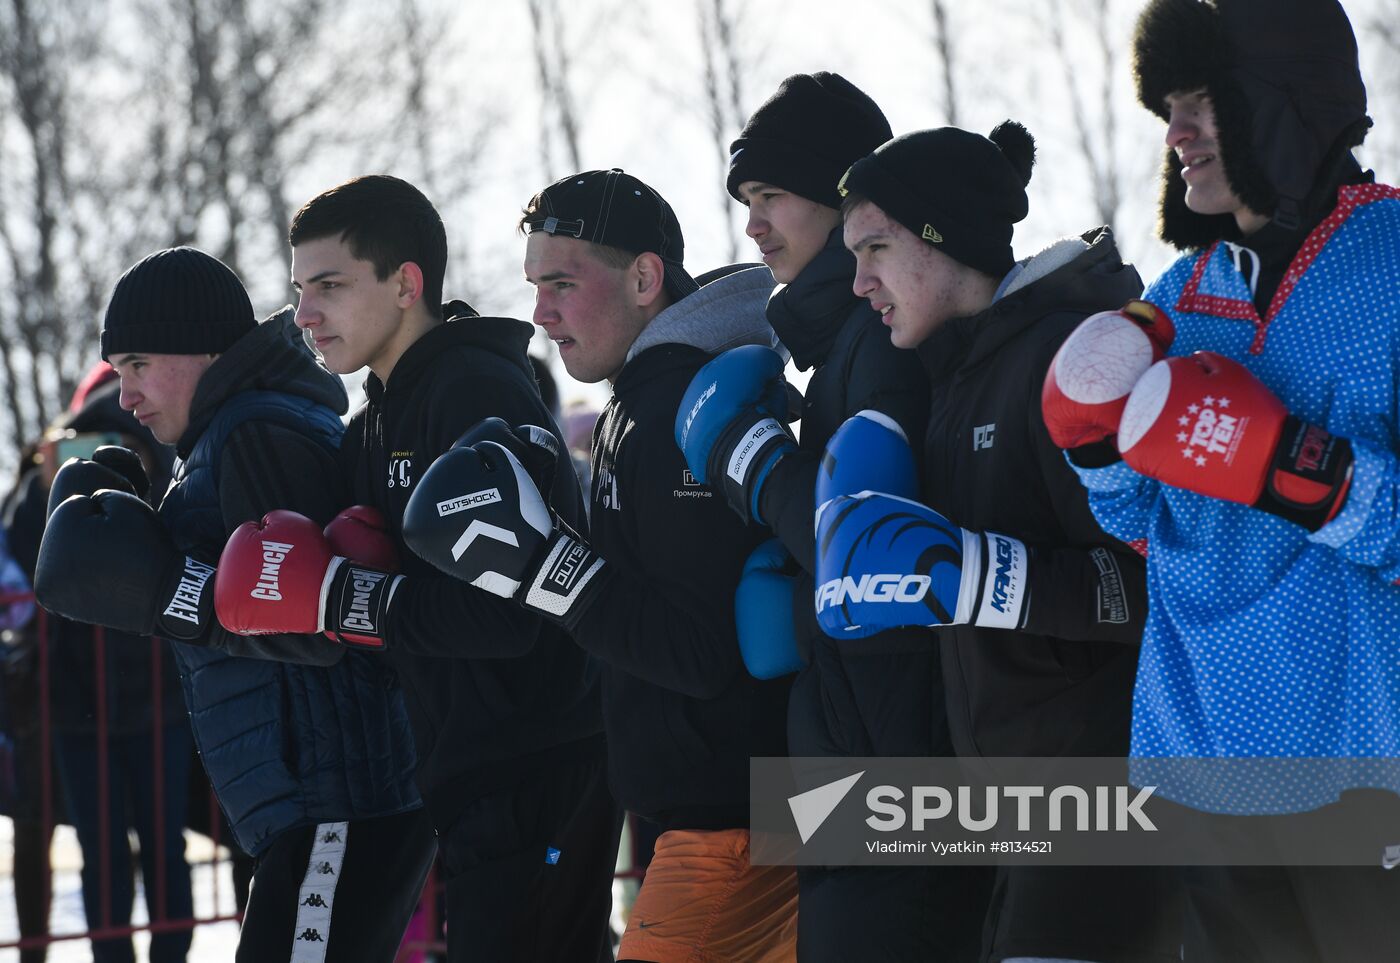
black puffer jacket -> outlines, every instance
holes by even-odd
[[[879,315],[852,292],[856,261],[844,247],[839,226],[819,253],[790,284],[777,288],[767,305],[767,318],[799,369],[814,369],[806,388],[800,426],[800,451],[782,459],[764,488],[763,515],[806,573],[802,588],[809,586],[814,566],[814,487],[820,458],[828,440],[846,419],[862,409],[880,410],[898,422],[914,446],[922,438],[928,413],[928,379],[914,353],[895,348]],[[795,680],[789,711],[788,733],[792,752],[799,755],[927,755],[947,752],[949,748],[936,641],[925,629],[898,629],[856,641],[836,642],[816,628],[810,604],[799,605],[798,624],[809,662]],[[810,601],[811,592],[799,590],[798,599]]]
[[[1146,608],[1145,566],[1139,554],[1102,531],[1089,511],[1085,489],[1049,436],[1041,415],[1040,396],[1045,373],[1060,344],[1089,313],[1116,308],[1141,293],[1137,271],[1121,262],[1109,230],[1104,229],[1063,241],[1026,263],[1005,294],[982,314],[948,321],[916,349],[930,374],[931,404],[922,469],[924,502],[964,528],[1005,533],[1023,540],[1032,549],[1028,623],[1023,632],[955,625],[939,629],[952,735],[958,754],[995,756],[1118,755],[1127,753],[1132,692]]]

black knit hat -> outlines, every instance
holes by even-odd
[[[257,326],[249,296],[237,276],[219,260],[195,248],[181,247],[157,251],[127,270],[115,286],[103,322],[101,345],[103,360],[119,353],[185,354],[219,354]]]
[[[1035,157],[1034,139],[1023,126],[1013,121],[1004,121],[986,137],[953,127],[921,131],[892,139],[851,167],[839,184],[841,195],[856,194],[870,201],[890,217],[950,257],[997,279],[1004,275],[1015,265],[1011,245],[1013,226],[1029,213],[1026,191]]]
[[[1355,38],[1346,14],[1336,0],[1150,0],[1137,21],[1134,42],[1134,69],[1140,103],[1166,121],[1170,116],[1164,99],[1171,93],[1204,90],[1211,99],[1224,172],[1233,193],[1250,210],[1271,216],[1285,227],[1296,226],[1300,206],[1332,155],[1361,143],[1370,125]],[[1162,239],[1179,248],[1189,249],[1239,235],[1232,215],[1200,215],[1186,208],[1182,166],[1174,150],[1167,148],[1162,174],[1159,232]]]
[[[810,74],[795,74],[785,79],[777,90],[752,116],[730,148],[731,156],[726,189],[737,200],[743,201],[737,188],[746,181],[761,181],[835,209],[841,205],[836,185],[847,167],[894,136],[884,114],[871,98],[839,74],[823,71]]]
[[[636,254],[654,253],[663,261],[665,286],[674,301],[698,290],[698,284],[684,268],[684,238],[674,211],[660,194],[635,177],[618,168],[583,172],[564,177],[537,193],[527,204],[522,226],[527,233],[539,232],[572,237]]]

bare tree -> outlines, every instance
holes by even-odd
[[[955,42],[949,22],[948,10],[949,4],[944,0],[930,0],[930,9],[933,25],[931,40],[941,66],[941,74],[939,81],[942,91],[942,98],[946,123],[951,126],[959,126],[959,119],[957,89],[955,85],[955,73],[954,54]]]
[[[546,177],[552,179],[560,175],[555,165],[552,143],[557,139],[562,147],[570,173],[581,170],[580,123],[575,101],[571,72],[571,60],[562,17],[557,0],[526,0],[532,27],[532,45],[541,100],[541,121],[538,141],[541,153],[541,161]]]
[[[739,257],[738,236],[734,228],[735,205],[726,188],[724,173],[728,169],[729,157],[728,146],[747,118],[743,111],[743,69],[737,38],[741,30],[741,14],[730,6],[727,0],[696,0],[699,18],[702,61],[702,82],[706,119],[718,151],[722,175],[717,180],[727,246],[727,260],[734,263]]]
[[[51,11],[36,11],[27,0],[9,0],[0,9],[0,153],[12,154],[4,132],[16,130],[20,142],[14,153],[25,160],[21,171],[8,172],[0,186],[0,332],[0,364],[7,421],[6,434],[15,446],[36,436],[57,412],[76,378],[75,362],[96,332],[91,320],[101,305],[78,260],[84,255],[86,227],[77,210],[76,190],[70,177],[74,116],[68,64],[75,55],[84,56],[91,48],[93,27],[79,15],[63,16]]]
[[[1093,56],[1086,58],[1082,44],[1073,48],[1066,40],[1064,24],[1072,12],[1066,9],[1066,0],[1053,0],[1043,18],[1043,25],[1062,73],[1074,126],[1078,151],[1089,173],[1096,218],[1100,224],[1115,227],[1123,197],[1123,170],[1118,158],[1118,117],[1114,102],[1114,81],[1122,68],[1121,53],[1113,31],[1110,0],[1070,0],[1093,39]],[[1094,71],[1085,70],[1086,61],[1095,61]],[[1097,86],[1083,79],[1087,76],[1093,78],[1097,71]]]

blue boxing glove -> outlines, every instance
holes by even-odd
[[[1028,551],[1022,542],[1006,535],[966,531],[908,496],[911,486],[891,434],[899,427],[876,412],[863,412],[849,419],[829,441],[818,483],[817,535],[816,614],[824,633],[836,639],[857,638],[895,627],[974,623],[979,626],[1021,629],[1028,611]],[[877,490],[880,475],[907,494],[884,494]]]
[[[798,582],[792,557],[775,537],[759,545],[747,558],[735,598],[736,624],[741,655],[750,675],[759,679],[772,679],[798,671],[805,664],[795,630],[793,598]]]
[[[836,497],[867,491],[886,493],[909,499],[917,499],[918,487],[915,460],[903,430],[893,419],[881,412],[867,409],[847,419],[829,441],[819,465],[814,492],[818,519],[824,505]],[[880,632],[884,627],[851,625],[841,634],[841,638],[860,638]],[[823,540],[818,526],[817,537],[818,563],[829,548]]]
[[[783,376],[784,362],[775,350],[757,345],[746,345],[724,352],[699,370],[687,388],[675,417],[675,438],[696,481],[721,490],[731,507],[746,521],[762,522],[759,510],[761,487],[780,458],[798,447],[783,424],[788,408],[788,389]]]

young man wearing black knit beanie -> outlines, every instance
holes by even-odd
[[[796,672],[788,713],[789,753],[798,756],[930,756],[951,754],[938,655],[923,629],[899,629],[881,634],[860,648],[840,647],[817,628],[811,610],[815,549],[813,533],[814,489],[823,447],[842,422],[862,409],[878,410],[897,422],[909,437],[922,437],[928,408],[928,381],[915,356],[893,347],[877,313],[851,290],[856,263],[842,243],[837,183],[849,165],[891,137],[890,126],[874,101],[838,73],[790,75],[754,113],[732,146],[727,188],[748,210],[747,231],[780,286],[767,301],[767,318],[799,369],[812,371],[802,408],[800,445],[790,446],[763,481],[758,516],[776,536],[751,555],[737,596],[740,643],[749,671],[763,679]],[[801,960],[976,960],[991,874],[986,868],[803,867],[799,867],[798,949]],[[715,403],[727,392],[745,393],[759,388],[731,377],[716,383]],[[690,449],[692,473],[705,471],[702,461],[722,453]]]
[[[1299,861],[1299,819],[1327,844],[1328,861],[1347,857],[1361,865],[1215,865],[1186,868],[1185,959],[1308,962],[1395,958],[1400,939],[1400,846],[1392,812],[1400,799],[1400,511],[1400,355],[1400,189],[1377,182],[1352,154],[1371,126],[1354,30],[1338,0],[1151,0],[1140,14],[1133,42],[1139,102],[1166,124],[1158,233],[1182,254],[1145,292],[1176,326],[1172,358],[1124,372],[1109,394],[1125,399],[1113,416],[1059,406],[1061,415],[1092,415],[1097,446],[1065,440],[1099,522],[1119,537],[1149,540],[1148,574],[1152,592],[1133,717],[1133,766],[1159,785],[1158,794],[1251,827],[1291,814],[1280,863]],[[1342,857],[1338,829],[1370,839]],[[1249,766],[1260,758],[1279,761],[1272,780]],[[1158,760],[1211,760],[1166,769]],[[1367,801],[1392,813],[1361,815]]]
[[[400,689],[374,656],[345,650],[312,631],[246,638],[229,631],[213,616],[214,563],[232,530],[277,508],[289,508],[316,520],[350,553],[376,556],[378,540],[363,514],[336,513],[349,503],[335,459],[347,400],[341,381],[315,362],[285,309],[259,325],[240,279],[216,258],[190,247],[158,251],[131,268],[116,285],[103,321],[102,352],[121,376],[119,403],[180,457],[173,482],[154,513],[140,497],[148,483],[138,458],[125,448],[99,448],[90,461],[71,460],[60,468],[50,491],[50,512],[36,568],[35,591],[44,606],[69,618],[171,640],[201,760],[240,846],[258,858],[236,956],[239,962],[331,960],[389,963],[414,909],[436,846],[413,781],[415,751]],[[279,554],[268,555],[268,592],[276,594]]]
[[[952,738],[959,757],[1122,756],[1127,752],[1131,700],[1146,599],[1143,559],[1094,523],[1084,493],[1040,417],[1041,382],[1059,343],[1091,312],[1118,309],[1141,291],[1137,271],[1121,261],[1107,228],[1061,240],[1019,264],[1011,252],[1013,225],[1025,217],[1035,142],[1021,125],[1006,121],[987,137],[955,128],[920,131],[892,140],[854,164],[842,180],[845,244],[856,256],[854,291],[879,312],[894,344],[917,355],[931,379],[927,434],[907,440],[919,453],[923,476],[915,488],[907,470],[885,468],[873,453],[905,445],[898,425],[877,416],[852,418],[832,439],[825,455],[841,478],[818,508],[818,619],[824,630],[850,647],[875,628],[930,624],[941,653]],[[1171,876],[1154,868],[1017,866],[999,866],[982,949],[988,960],[1063,959],[1101,963],[1163,963],[1178,959],[1178,922]],[[840,602],[821,585],[877,571],[938,575],[951,571],[918,600]],[[912,520],[886,552],[871,537],[893,513]]]

